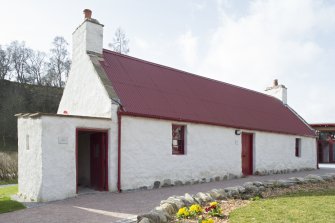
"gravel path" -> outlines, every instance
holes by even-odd
[[[294,173],[263,176],[252,176],[245,178],[216,182],[193,185],[164,188],[154,190],[136,191],[121,193],[99,192],[88,194],[84,194],[74,198],[48,203],[44,205],[32,208],[22,210],[10,213],[0,214],[0,223],[5,223],[9,222],[14,223],[57,223],[61,222],[74,223],[101,223],[122,222],[123,219],[136,217],[135,215],[149,211],[160,203],[160,201],[174,195],[183,195],[186,193],[194,194],[198,192],[205,192],[215,188],[221,188],[239,185],[249,181],[263,181],[271,179],[283,179],[291,177],[302,177],[311,174],[318,174],[335,173],[335,168],[323,168],[318,170],[298,172]]]

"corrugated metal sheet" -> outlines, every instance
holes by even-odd
[[[120,99],[126,113],[149,117],[164,118],[172,120],[180,120],[232,127],[301,135],[314,136],[314,132],[292,112],[278,100],[274,98],[261,93],[188,73],[135,58],[104,50],[103,53],[104,61],[101,63],[105,70],[116,92]]]

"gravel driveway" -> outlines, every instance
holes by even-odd
[[[84,194],[77,197],[60,201],[52,202],[37,207],[25,209],[10,213],[0,214],[0,223],[57,223],[61,222],[74,223],[100,223],[123,222],[130,222],[124,219],[134,219],[137,214],[143,213],[149,211],[160,203],[160,201],[167,198],[172,195],[183,195],[186,193],[194,194],[198,192],[205,192],[214,188],[220,188],[234,186],[242,184],[248,181],[263,181],[271,179],[283,179],[295,176],[303,177],[309,174],[316,174],[335,173],[335,168],[323,168],[318,170],[298,172],[294,173],[263,176],[252,176],[245,178],[215,182],[193,185],[163,188],[152,190],[136,191],[121,193],[99,192],[88,194]]]

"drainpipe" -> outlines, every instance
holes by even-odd
[[[120,109],[117,113],[118,119],[118,173],[117,186],[118,192],[119,192],[123,191],[121,189],[121,113]]]

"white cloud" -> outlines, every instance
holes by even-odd
[[[179,37],[177,43],[178,41],[179,51],[181,52],[182,58],[185,62],[187,66],[192,67],[196,63],[197,57],[197,37],[194,36],[191,31],[187,31],[187,32],[183,34]]]
[[[211,38],[209,48],[201,65],[198,73],[210,75],[210,77],[241,86],[261,91],[271,83],[272,79],[276,78],[288,87],[288,100],[290,105],[309,121],[330,121],[335,122],[335,117],[332,113],[335,109],[335,103],[328,104],[322,96],[331,93],[335,83],[334,70],[335,53],[334,44],[325,44],[327,37],[335,35],[335,6],[324,1],[302,0],[290,0],[272,1],[256,0],[250,2],[244,14],[232,13],[235,1],[219,1],[221,21],[221,25],[216,29]]]

